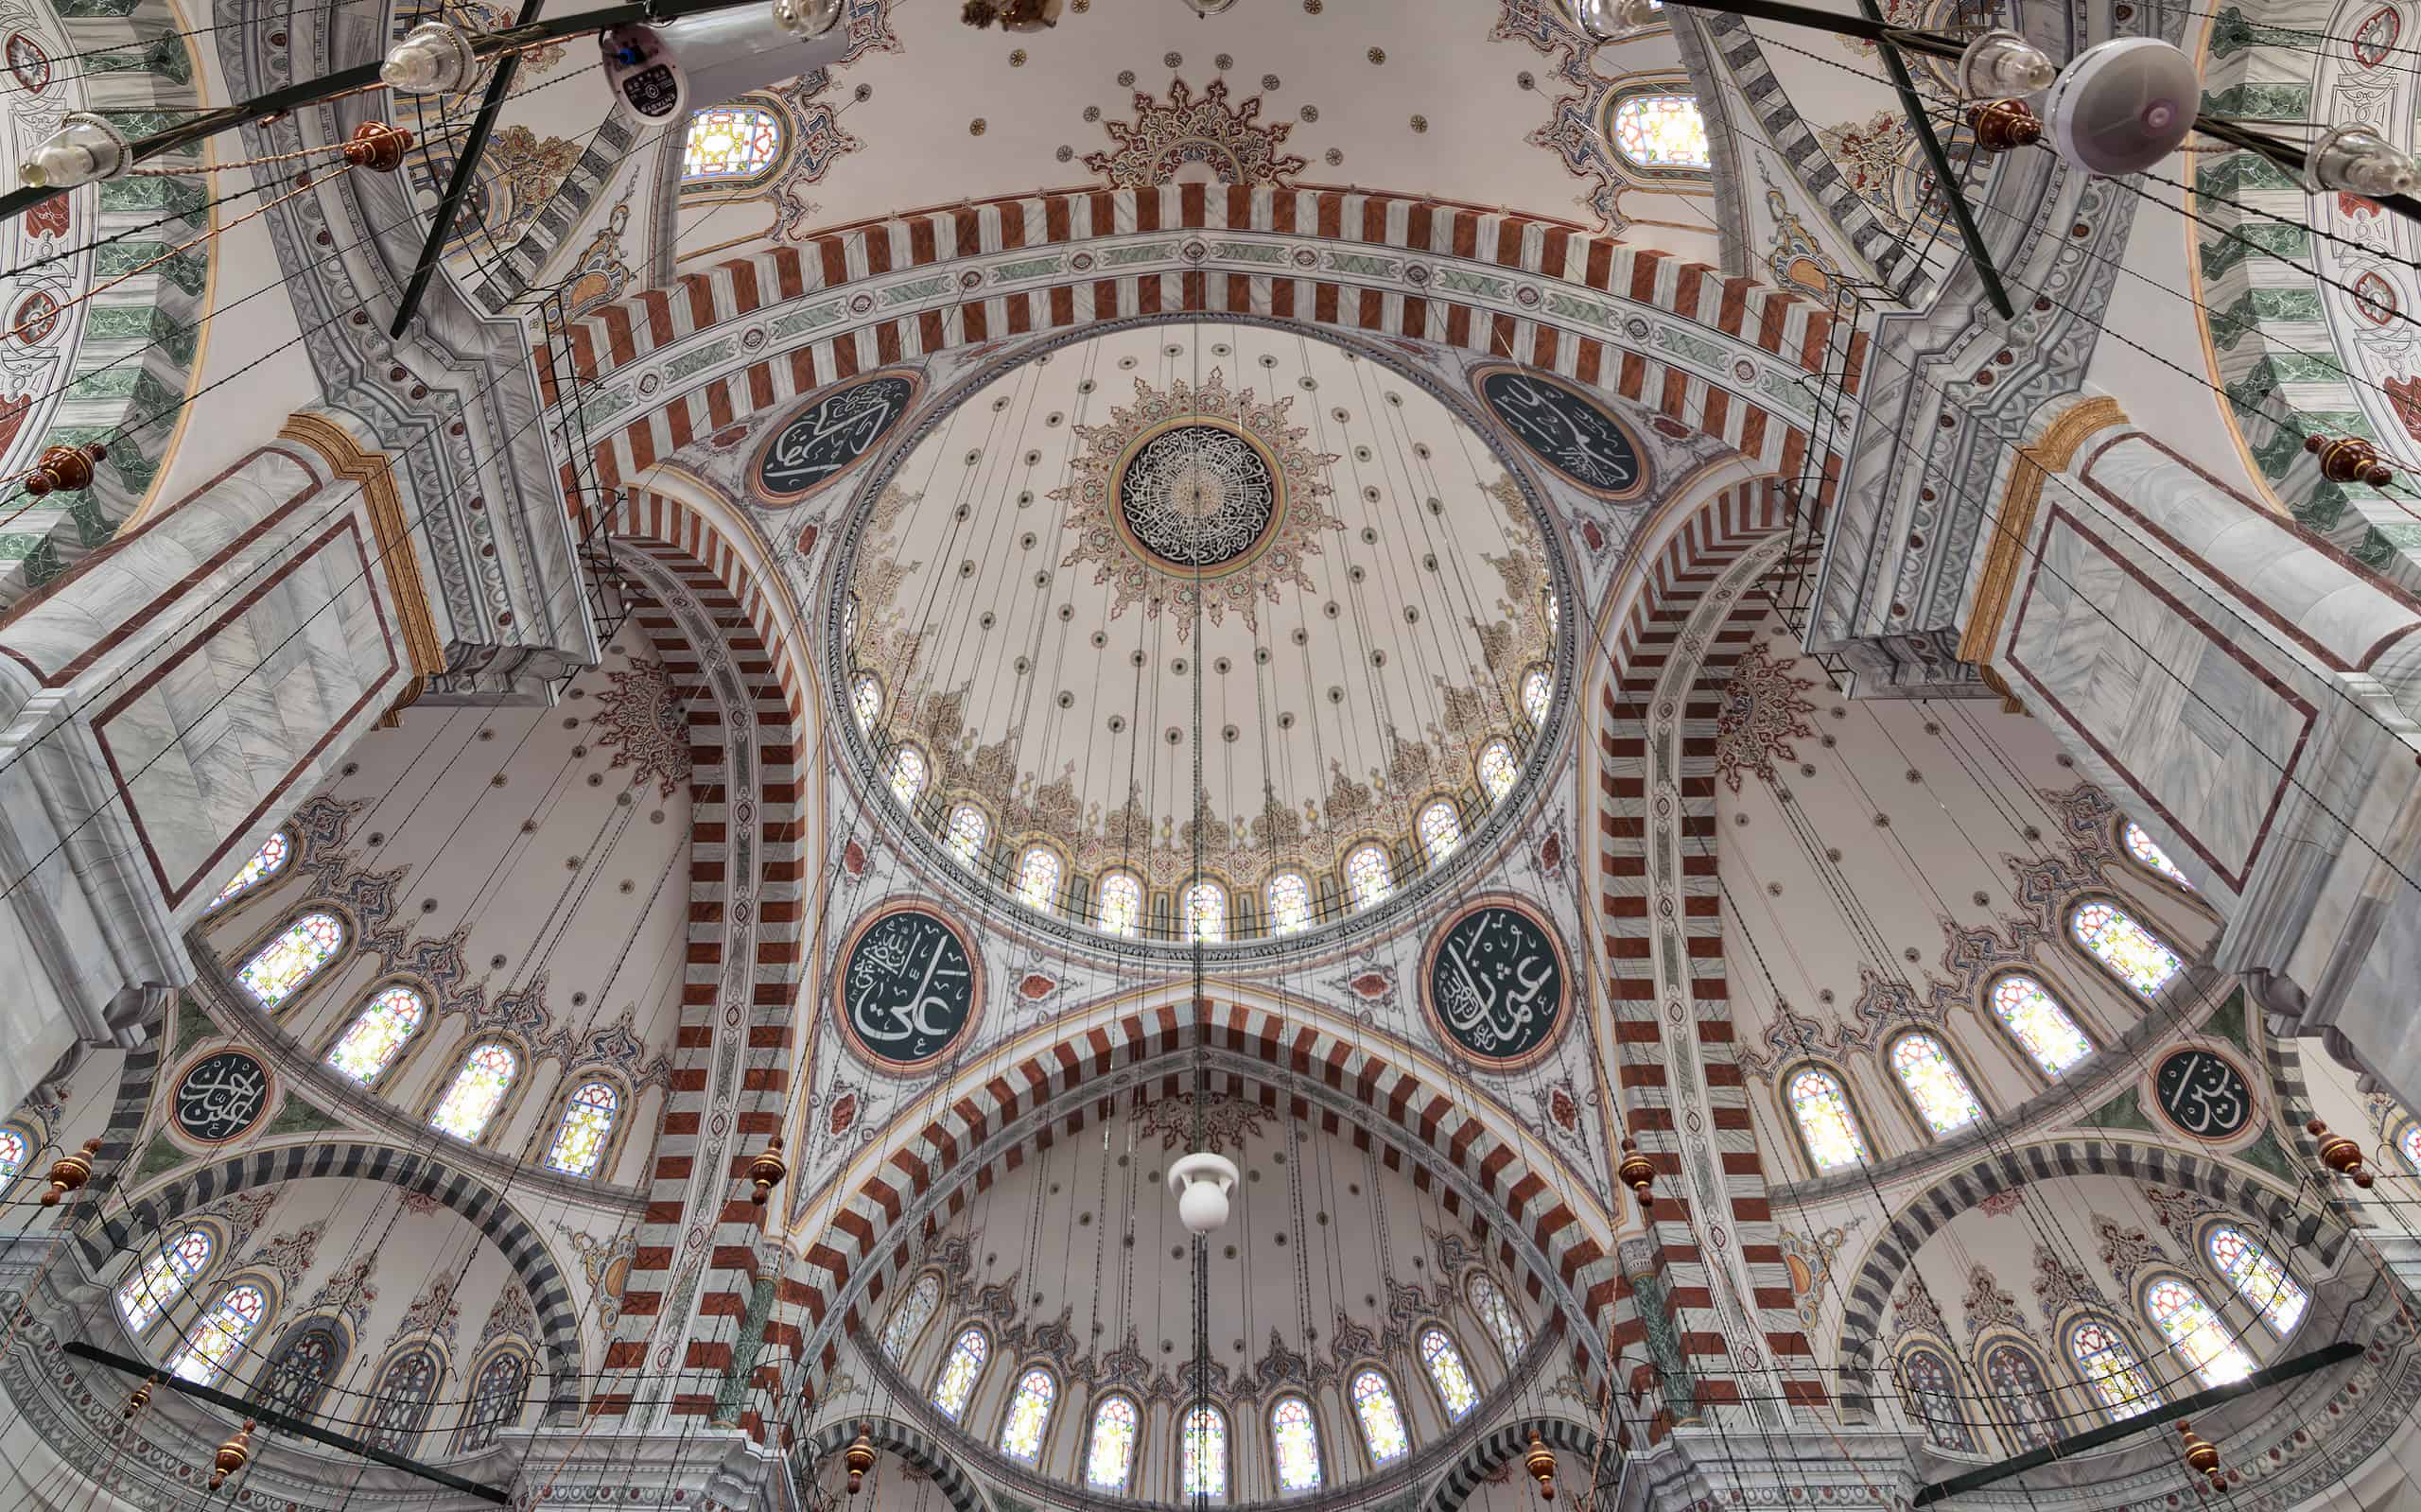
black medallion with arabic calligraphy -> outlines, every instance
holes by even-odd
[[[753,474],[762,501],[784,506],[800,501],[872,454],[914,405],[920,385],[914,376],[896,372],[873,374],[834,386],[779,427],[758,451]]]
[[[977,967],[966,941],[954,926],[935,913],[913,906],[888,910],[862,928],[848,946],[835,995],[835,1005],[853,1042],[868,1056],[893,1069],[917,1069],[934,1061],[954,1047],[973,1020],[979,1006]]]
[[[1480,370],[1473,386],[1490,414],[1548,467],[1589,493],[1604,498],[1629,498],[1643,491],[1646,474],[1640,449],[1629,429],[1582,391],[1550,375],[1520,367],[1493,366]]]
[[[256,1058],[240,1051],[223,1050],[202,1057],[189,1067],[173,1090],[171,1115],[180,1132],[197,1142],[219,1143],[235,1138],[250,1129],[266,1110],[271,1092],[270,1075]]]
[[[2228,1139],[2245,1127],[2254,1110],[2254,1096],[2244,1077],[2227,1058],[2206,1051],[2187,1048],[2174,1052],[2162,1061],[2154,1079],[2155,1097],[2164,1113],[2183,1130],[2200,1138]]]
[[[1481,903],[1457,915],[1429,947],[1425,978],[1427,1004],[1439,1032],[1475,1058],[1503,1065],[1519,1064],[1546,1047],[1564,1017],[1565,974],[1561,952],[1546,925],[1524,911],[1501,903]]]

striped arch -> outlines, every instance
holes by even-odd
[[[918,1429],[888,1416],[854,1417],[833,1423],[815,1433],[805,1445],[802,1459],[810,1467],[838,1452],[862,1430],[877,1448],[890,1451],[929,1479],[947,1501],[951,1512],[989,1512],[979,1487],[944,1444]]]
[[[1497,1426],[1472,1445],[1450,1466],[1430,1492],[1421,1512],[1458,1512],[1490,1476],[1524,1454],[1533,1429],[1549,1448],[1561,1451],[1556,1478],[1560,1491],[1569,1500],[1594,1505],[1597,1503],[1591,1489],[1593,1469],[1600,1480],[1613,1470],[1620,1451],[1608,1445],[1606,1462],[1599,1461],[1601,1439],[1595,1431],[1559,1416],[1540,1416],[1521,1418]]]

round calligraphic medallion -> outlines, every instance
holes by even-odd
[[[1645,491],[1647,479],[1643,449],[1629,428],[1581,389],[1555,375],[1525,367],[1488,363],[1473,371],[1472,388],[1491,417],[1549,469],[1595,497],[1612,500],[1634,498]]]
[[[760,502],[778,506],[794,505],[823,488],[868,458],[912,408],[922,388],[921,376],[908,372],[882,370],[827,387],[806,407],[775,430],[759,449],[750,469]]]
[[[2186,1133],[2201,1138],[2226,1139],[2244,1130],[2252,1117],[2256,1102],[2246,1078],[2228,1058],[2209,1051],[2197,1048],[2175,1051],[2162,1061],[2154,1076],[2154,1097],[2165,1115]]]
[[[1265,448],[1241,427],[1209,420],[1188,419],[1155,427],[1130,445],[1116,467],[1117,516],[1121,530],[1139,554],[1165,570],[1216,575],[1246,565],[1270,538],[1284,508],[1284,492]]]
[[[845,1033],[860,1052],[881,1067],[902,1071],[921,1069],[942,1057],[965,1036],[981,1008],[980,965],[962,932],[942,915],[919,906],[905,904],[883,909],[855,929],[841,955],[842,966],[831,996]]]
[[[170,1115],[179,1132],[192,1141],[208,1144],[224,1143],[249,1131],[267,1110],[274,1088],[270,1074],[258,1059],[240,1050],[219,1050],[193,1061],[174,1086]]]
[[[1509,899],[1489,897],[1469,904],[1434,938],[1423,955],[1424,1001],[1437,1033],[1465,1052],[1497,1069],[1510,1069],[1528,1064],[1549,1048],[1566,1019],[1567,966],[1554,930],[1535,914]]]

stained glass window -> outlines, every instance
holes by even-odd
[[[2126,1339],[2113,1325],[2090,1317],[2072,1325],[2067,1335],[2068,1349],[2081,1374],[2115,1420],[2122,1420],[2159,1405],[2162,1401]]]
[[[405,1349],[388,1361],[374,1389],[374,1399],[363,1437],[372,1445],[397,1453],[408,1453],[426,1425],[444,1372],[444,1359],[434,1347],[424,1345]]]
[[[0,1127],[0,1192],[5,1192],[31,1157],[33,1145],[30,1136],[24,1130],[15,1126]]]
[[[610,1083],[593,1079],[577,1086],[566,1104],[559,1125],[546,1157],[546,1164],[556,1171],[583,1178],[595,1174],[618,1109],[619,1095]]]
[[[1219,943],[1226,938],[1228,905],[1226,891],[1219,883],[1205,879],[1197,881],[1187,888],[1181,899],[1182,911],[1187,923],[1189,940],[1199,940],[1206,943]]]
[[[2093,1052],[2093,1044],[2064,1008],[2040,981],[2020,973],[2001,977],[1992,987],[1992,1009],[2022,1048],[2047,1076],[2056,1078]]]
[[[2134,860],[2175,885],[2191,892],[2198,891],[2142,827],[2132,820],[2123,825],[2122,837],[2126,850]]]
[[[881,1341],[885,1352],[896,1364],[904,1364],[908,1351],[937,1307],[940,1292],[938,1277],[928,1272],[914,1283],[895,1309],[883,1330]]]
[[[927,759],[921,750],[913,745],[902,745],[896,750],[891,764],[889,783],[895,797],[904,806],[913,807],[926,786],[929,774]]]
[[[2295,1330],[2308,1308],[2310,1295],[2262,1244],[2233,1223],[2214,1225],[2204,1236],[2204,1249],[2212,1264],[2225,1277],[2237,1294],[2258,1312],[2275,1334],[2282,1338]]]
[[[1094,1408],[1086,1463],[1086,1475],[1089,1485],[1106,1489],[1123,1489],[1131,1473],[1133,1455],[1140,1430],[1140,1416],[1134,1400],[1121,1394],[1105,1397]]]
[[[781,125],[772,112],[745,105],[725,105],[693,113],[684,151],[682,183],[711,183],[751,180],[772,168],[780,151]]]
[[[168,1240],[117,1289],[117,1304],[130,1331],[143,1333],[209,1264],[216,1243],[211,1230],[194,1225]]]
[[[1309,1402],[1300,1396],[1281,1397],[1270,1410],[1270,1431],[1280,1488],[1288,1492],[1315,1491],[1321,1486],[1322,1473],[1319,1460],[1316,1424]]]
[[[936,1379],[932,1399],[933,1404],[954,1421],[965,1410],[988,1355],[988,1336],[980,1329],[969,1327],[958,1336]]]
[[[974,868],[980,859],[988,832],[988,818],[983,809],[970,803],[961,803],[952,809],[946,829],[946,844],[953,856],[966,867]]]
[[[1508,743],[1500,739],[1489,741],[1482,750],[1477,760],[1477,773],[1485,790],[1492,802],[1501,802],[1510,792],[1518,778],[1518,765]]]
[[[2408,1121],[2396,1141],[2397,1149],[2408,1165],[2417,1173],[2421,1173],[2421,1121]]]
[[[1946,1046],[1937,1036],[1923,1033],[1907,1033],[1893,1040],[1889,1054],[1890,1062],[1924,1121],[1936,1136],[1948,1135],[1979,1120],[1983,1110]]]
[[[871,733],[882,711],[883,696],[880,681],[870,673],[860,673],[852,686],[852,706],[855,719],[862,733]]]
[[[296,919],[247,961],[236,976],[239,982],[263,1008],[274,1008],[314,977],[341,948],[344,942],[344,925],[332,913],[314,911]]]
[[[1985,1356],[1985,1376],[1991,1399],[1999,1404],[2014,1449],[2021,1452],[2051,1444],[2060,1434],[2055,1425],[2056,1412],[2042,1364],[2027,1349],[2007,1342],[1992,1348]]]
[[[1831,1072],[1817,1067],[1804,1067],[1791,1076],[1785,1085],[1786,1096],[1814,1165],[1820,1173],[1856,1164],[1867,1158],[1867,1150],[1840,1080]]]
[[[287,1330],[266,1368],[261,1392],[263,1403],[275,1411],[296,1417],[311,1416],[347,1352],[343,1334],[333,1323],[321,1319],[302,1322]]]
[[[1553,679],[1547,669],[1541,667],[1529,669],[1523,678],[1520,689],[1524,709],[1534,726],[1542,727],[1548,716]]]
[[[1390,1384],[1378,1370],[1366,1368],[1351,1379],[1350,1396],[1373,1464],[1385,1464],[1402,1456],[1410,1448],[1405,1423]]]
[[[1284,935],[1301,931],[1311,925],[1311,889],[1307,878],[1300,872],[1285,871],[1274,875],[1267,883],[1267,900],[1274,934]]]
[[[2173,1348],[2189,1363],[2205,1387],[2215,1387],[2244,1380],[2256,1367],[2250,1355],[2232,1336],[2222,1321],[2192,1286],[2181,1278],[2170,1277],[2155,1280],[2145,1289],[2143,1299],[2146,1312]]]
[[[456,1435],[455,1451],[466,1452],[488,1447],[503,1428],[511,1426],[519,1418],[525,1400],[530,1364],[528,1356],[514,1348],[501,1348],[490,1357],[474,1377],[472,1399],[464,1419]]]
[[[1226,1495],[1228,1462],[1227,1422],[1217,1408],[1205,1405],[1193,1408],[1187,1414],[1181,1434],[1181,1487],[1184,1497],[1218,1498]]]
[[[272,877],[283,868],[292,854],[292,842],[286,832],[280,830],[272,833],[262,846],[226,884],[204,910],[206,914]]]
[[[433,1127],[468,1142],[477,1142],[500,1106],[517,1074],[518,1061],[513,1050],[503,1043],[491,1041],[478,1046],[468,1052],[451,1086],[436,1106],[429,1121]]]
[[[1908,1402],[1925,1424],[1927,1438],[1936,1448],[1972,1453],[1977,1447],[1959,1409],[1959,1399],[1948,1363],[1934,1350],[1920,1348],[1912,1350],[1903,1360],[1903,1375]]]
[[[1433,866],[1448,858],[1461,844],[1462,833],[1458,813],[1451,802],[1441,799],[1425,806],[1418,817],[1418,830],[1428,860]]]
[[[1632,166],[1665,169],[1706,169],[1712,166],[1706,122],[1694,95],[1680,93],[1643,93],[1622,96],[1612,113],[1611,133],[1616,153]]]
[[[1470,1280],[1468,1294],[1474,1311],[1496,1341],[1508,1364],[1519,1356],[1528,1342],[1525,1328],[1506,1295],[1487,1275],[1475,1272]]]
[[[2181,961],[2168,946],[2122,910],[2106,901],[2095,900],[2077,905],[2068,917],[2073,936],[2121,982],[2145,997],[2153,996],[2183,968]]]
[[[390,1066],[426,1019],[426,1003],[421,994],[409,986],[395,983],[381,990],[369,999],[328,1052],[326,1063],[353,1081],[365,1086],[374,1082]]]
[[[1349,889],[1357,909],[1367,909],[1384,901],[1392,892],[1391,868],[1385,849],[1374,843],[1367,843],[1352,851],[1346,860],[1345,872]]]
[[[1444,1404],[1450,1419],[1458,1421],[1478,1403],[1479,1392],[1455,1345],[1443,1330],[1433,1327],[1422,1331],[1418,1340],[1419,1353]]]
[[[1045,912],[1054,912],[1058,892],[1062,866],[1057,855],[1046,847],[1037,845],[1029,848],[1020,859],[1016,895],[1027,906]]]
[[[1056,1394],[1056,1382],[1047,1370],[1035,1366],[1019,1377],[1003,1422],[1000,1443],[1001,1452],[1030,1464],[1037,1461]]]
[[[183,1346],[168,1364],[168,1371],[178,1378],[202,1386],[216,1382],[261,1323],[268,1310],[268,1296],[258,1286],[247,1283],[230,1287],[186,1333]]]
[[[1097,912],[1099,928],[1107,932],[1130,937],[1139,933],[1142,913],[1143,891],[1140,880],[1130,873],[1113,872],[1104,875],[1099,887]]]

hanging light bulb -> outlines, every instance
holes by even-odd
[[[253,1419],[247,1418],[236,1434],[218,1447],[214,1454],[213,1470],[208,1483],[210,1489],[214,1491],[221,1487],[229,1477],[242,1469],[251,1457],[250,1437],[255,1425]]]
[[[21,165],[20,182],[27,188],[63,189],[125,174],[133,166],[132,149],[126,136],[111,122],[93,113],[72,112],[64,115],[61,129],[34,148]]]
[[[1963,92],[1973,99],[1996,99],[2009,96],[2036,94],[2050,86],[2059,74],[2056,66],[2044,51],[2013,29],[1998,28],[1986,32],[1968,44],[1958,63],[1958,76]]]
[[[2416,174],[2412,160],[2366,126],[2357,125],[2335,129],[2320,137],[2307,156],[2307,176],[2324,189],[2346,192],[2374,199],[2411,193],[2421,176]]]
[[[774,0],[773,14],[775,23],[788,32],[803,40],[815,38],[828,32],[840,21],[845,0]]]
[[[55,1164],[48,1177],[49,1189],[41,1199],[41,1206],[56,1207],[63,1195],[82,1189],[88,1181],[94,1161],[101,1143],[97,1137],[87,1140],[80,1149],[64,1156]],[[28,481],[28,492],[32,491]]]
[[[443,21],[424,21],[390,48],[381,65],[380,78],[392,89],[404,94],[429,95],[456,92],[466,86],[478,63],[468,38],[462,29]]]
[[[1214,1153],[1189,1154],[1172,1164],[1167,1182],[1177,1198],[1180,1221],[1190,1233],[1202,1237],[1222,1228],[1229,1217],[1230,1194],[1239,1178],[1238,1169],[1232,1162]]]
[[[874,1468],[878,1453],[871,1440],[868,1426],[862,1422],[860,1434],[848,1445],[844,1453],[844,1466],[847,1475],[846,1492],[853,1497],[861,1491],[864,1476]]]

